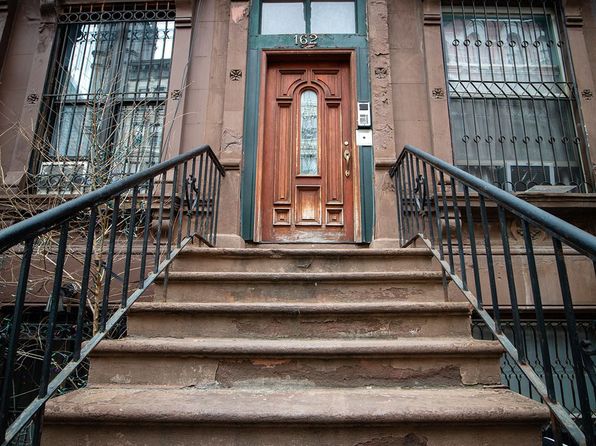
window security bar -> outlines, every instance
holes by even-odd
[[[454,161],[457,166],[503,189],[510,191],[525,191],[535,186],[572,186],[572,192],[593,192],[593,185],[578,98],[560,5],[556,0],[498,0],[487,2],[483,0],[465,1],[450,0],[443,3],[442,14],[443,50]]]
[[[102,185],[142,170],[160,161],[165,122],[165,113],[173,48],[175,11],[173,2],[152,2],[142,9],[126,4],[97,7],[68,7],[58,17],[59,24],[53,51],[54,64],[50,67],[46,89],[44,93],[30,170],[30,183],[37,193],[54,194],[77,194],[96,189]]]

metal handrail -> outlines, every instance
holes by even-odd
[[[159,175],[171,169],[175,166],[190,160],[204,153],[208,155],[221,175],[225,177],[225,170],[209,146],[203,145],[189,152],[181,154],[115,182],[106,185],[96,190],[87,193],[67,202],[8,227],[0,232],[0,254],[9,248],[24,241],[32,236],[38,235],[59,224],[76,213],[89,208],[97,203],[107,201],[118,195]]]
[[[481,179],[418,148],[406,144],[404,149],[389,172],[392,177],[398,166],[408,152],[412,154],[436,168],[450,175],[469,187],[489,198],[493,201],[519,217],[527,220],[558,239],[596,261],[596,237],[567,222],[488,182]]]
[[[160,275],[167,272],[174,259],[187,244],[199,240],[214,247],[216,239],[221,181],[225,174],[225,170],[209,146],[204,145],[187,153],[175,157],[29,218],[0,231],[0,254],[16,247],[13,258],[20,258],[14,304],[7,347],[0,350],[4,359],[0,392],[0,444],[6,446],[27,426],[32,426],[32,444],[40,443],[43,412],[47,401],[76,370],[90,353],[123,319],[130,308]],[[20,333],[30,282],[38,272],[33,266],[36,260],[35,244],[39,237],[44,235],[57,242],[55,252],[49,254],[53,271],[43,273],[53,278],[48,305],[49,311],[40,381],[37,396],[9,426],[9,409]],[[70,245],[80,246],[80,241],[85,241],[85,248],[79,260],[82,266],[80,272],[78,307],[74,345],[71,357],[56,376],[51,377],[54,329],[57,320]],[[92,295],[97,309],[97,332],[83,344],[85,312]],[[143,240],[141,250],[133,243],[137,235]],[[137,281],[133,280],[133,268],[138,268]],[[112,277],[119,277],[120,283],[114,287]],[[154,210],[154,200],[160,204],[158,210]],[[121,267],[121,277],[114,272]],[[154,240],[149,242],[150,234],[154,234]],[[117,253],[116,245],[124,248]]]
[[[591,340],[578,338],[570,281],[566,264],[564,246],[575,250],[593,265],[596,279],[596,237],[541,209],[420,149],[407,145],[389,171],[394,183],[397,200],[398,232],[403,247],[420,240],[431,250],[446,274],[468,299],[493,335],[502,345],[547,405],[557,422],[553,427],[557,444],[563,444],[563,435],[569,435],[579,446],[596,444],[586,375],[591,376],[590,361],[585,360],[586,345]],[[567,325],[575,375],[575,390],[578,398],[581,429],[567,410],[560,404],[553,380],[551,356],[545,324],[543,299],[532,237],[533,228],[543,232],[552,240],[552,254],[555,258],[556,274],[560,287],[560,295]],[[516,265],[531,281],[531,293],[540,341],[540,352],[544,365],[544,378],[528,364],[521,322],[515,271],[513,266],[507,218],[519,221],[523,241],[526,264]],[[495,207],[503,254],[493,250],[487,209],[487,202]],[[512,340],[503,333],[500,314],[503,306],[511,310],[513,322]],[[498,255],[503,261],[507,286],[504,290],[497,287],[495,259]],[[480,256],[485,262],[490,291],[483,290],[479,260]],[[480,243],[484,243],[484,250],[480,254],[476,242],[476,226],[481,228]],[[476,193],[478,210],[472,211],[471,197]],[[490,294],[490,302],[484,303],[483,294]],[[470,244],[464,251],[464,237]]]

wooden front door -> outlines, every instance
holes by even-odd
[[[261,213],[259,223],[262,241],[299,242],[354,241],[354,182],[357,177],[352,121],[352,86],[349,60],[327,60],[303,62],[274,61],[267,64],[262,122],[261,187]]]

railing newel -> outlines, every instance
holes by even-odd
[[[196,191],[197,195],[196,202],[196,211],[194,229],[195,233],[199,236],[201,235],[199,232],[199,227],[200,211],[202,196],[203,167],[204,156],[202,154],[199,158],[199,163],[197,183],[197,187]]]
[[[400,169],[395,169],[395,173],[392,177],[396,194],[397,203],[396,204],[397,213],[398,231],[398,236],[400,245],[404,243],[403,230],[403,225],[402,212],[403,214],[402,205],[402,201],[401,180]]]
[[[409,237],[410,228],[410,224],[407,197],[407,174],[405,166],[403,164],[399,166],[400,176],[399,174],[400,182],[400,203],[402,210],[402,216],[403,224],[401,242],[402,247],[406,242]]]
[[[410,217],[412,224],[411,233],[407,236],[408,240],[412,238],[420,232],[418,216],[418,211],[416,207],[415,197],[416,191],[416,177],[414,173],[414,166],[413,157],[409,153],[407,157],[408,163],[408,181],[410,192],[410,198],[409,202],[410,208]]]
[[[432,206],[431,201],[429,196],[428,173],[429,165],[425,162],[422,163],[423,169],[423,185],[424,189],[423,198],[423,209],[426,208],[427,210],[428,227],[430,235],[430,238],[433,244],[435,243],[435,238],[434,233],[432,213]]]
[[[213,213],[212,202],[214,194],[214,169],[213,165],[209,165],[209,178],[207,187],[206,206],[206,215],[204,221],[204,237],[207,242],[212,243],[210,231],[211,226],[211,222],[214,216]]]
[[[184,213],[185,205],[184,207],[185,199],[187,175],[187,161],[183,165],[183,172],[182,177],[180,183],[180,192],[178,214],[178,230],[177,235],[176,246],[178,249],[181,245],[183,228]]]
[[[217,183],[216,198],[214,203],[215,209],[215,213],[214,222],[211,230],[213,235],[212,245],[215,246],[217,241],[217,229],[219,213],[219,208],[221,188],[221,176],[217,176]]]

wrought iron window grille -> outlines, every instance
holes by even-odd
[[[454,163],[459,167],[501,188],[512,192],[525,191],[535,186],[572,185],[575,192],[593,192],[593,187],[578,97],[560,4],[555,0],[506,1],[498,0],[489,2],[477,1],[443,1],[442,18],[443,52],[452,139]]]
[[[165,122],[165,108],[168,97],[169,79],[173,46],[175,10],[173,2],[141,2],[143,3],[78,6],[67,6],[58,17],[58,26],[46,90],[42,98],[41,110],[30,168],[31,182],[37,193],[54,194],[79,194],[142,170],[160,161]]]

